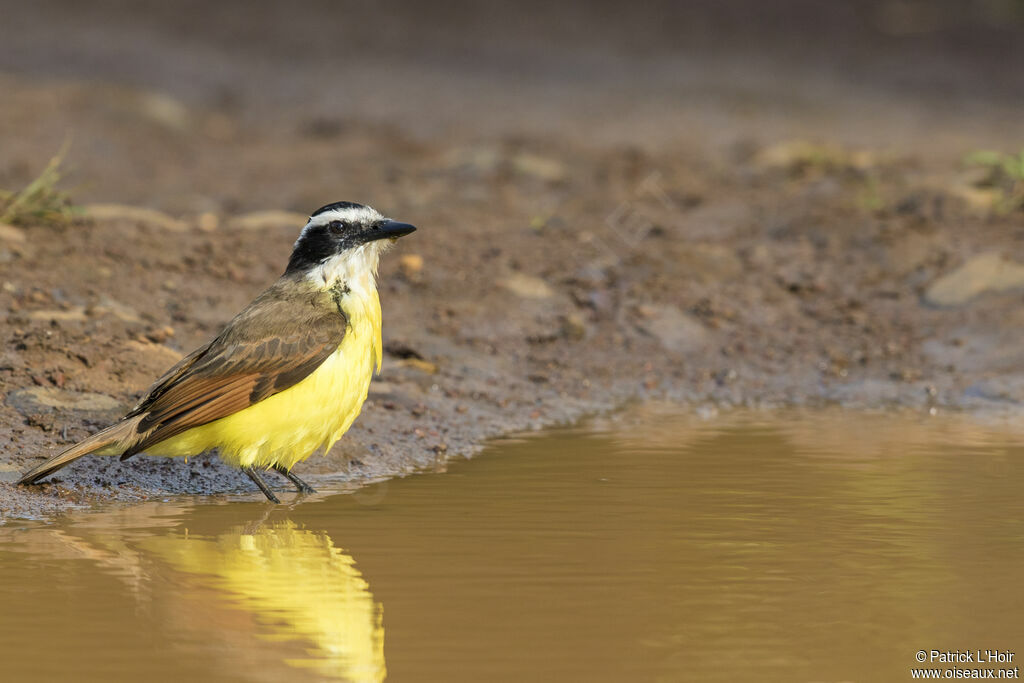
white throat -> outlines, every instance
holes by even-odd
[[[361,290],[364,295],[376,290],[375,281],[380,255],[384,248],[386,240],[379,240],[364,244],[329,258],[311,270],[308,276],[311,282],[319,288],[331,288],[339,284],[343,285],[356,294],[356,290]]]

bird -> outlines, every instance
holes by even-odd
[[[387,218],[369,206],[340,200],[314,211],[298,236],[283,274],[242,310],[212,340],[188,354],[158,379],[128,413],[110,426],[59,453],[23,474],[17,484],[32,485],[78,458],[90,454],[119,456],[122,461],[140,452],[166,457],[186,457],[215,449],[223,461],[241,469],[272,503],[280,502],[260,473],[272,469],[291,481],[301,494],[315,491],[291,471],[294,465],[321,449],[325,452],[347,431],[361,411],[373,375],[381,370],[382,358],[381,306],[375,282],[380,255],[400,238],[417,230],[414,226]]]

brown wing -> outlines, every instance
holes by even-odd
[[[143,416],[136,430],[142,439],[121,457],[127,457],[152,445],[192,428],[232,414],[294,385],[309,375],[339,346],[345,333],[347,321],[338,311],[315,306],[312,297],[285,296],[271,288],[238,315],[218,337],[185,358],[158,380],[130,414]]]

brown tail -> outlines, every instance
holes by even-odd
[[[141,416],[121,421],[74,445],[37,466],[24,474],[18,481],[18,485],[33,484],[71,462],[85,455],[110,447],[113,454],[117,454],[130,446],[137,434],[136,430],[141,418]]]

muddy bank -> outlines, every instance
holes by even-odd
[[[975,83],[967,96],[937,108],[934,92],[809,73],[804,65],[750,61],[739,71],[716,54],[616,56],[617,70],[579,50],[567,72],[522,70],[525,61],[416,62],[414,53],[387,63],[347,67],[360,95],[339,105],[337,91],[307,81],[331,76],[307,54],[294,58],[312,71],[300,78],[271,59],[258,97],[243,78],[235,91],[161,70],[181,48],[172,29],[138,48],[135,69],[154,78],[145,89],[100,58],[67,71],[40,50],[34,71],[25,66],[33,32],[71,18],[23,18],[19,52],[2,47],[0,187],[23,187],[69,135],[66,187],[81,211],[66,224],[27,221],[0,229],[0,386],[0,515],[41,515],[99,499],[140,499],[169,494],[250,491],[250,482],[209,455],[188,460],[84,458],[41,489],[19,490],[9,484],[21,470],[113,420],[170,364],[210,336],[282,270],[305,213],[331,200],[360,200],[421,229],[385,258],[380,277],[386,351],[384,369],[357,424],[334,452],[308,460],[296,471],[327,486],[444,465],[447,458],[471,455],[488,436],[568,421],[636,399],[666,398],[707,413],[738,405],[902,406],[923,411],[1019,411],[1024,404],[1024,357],[1017,332],[1024,321],[1024,219],[1013,201],[1020,187],[962,159],[981,147],[1015,151],[1024,135],[1014,90],[985,91],[974,82],[1002,53],[965,61],[943,83]],[[218,37],[197,35],[188,55],[214,55],[224,74],[246,73],[252,62]],[[923,83],[943,60],[928,52],[906,68]],[[82,35],[101,39],[111,27],[97,20],[67,45],[99,50]],[[399,107],[373,87],[416,94]],[[641,63],[645,79],[629,77]],[[752,77],[770,67],[772,79]]]

